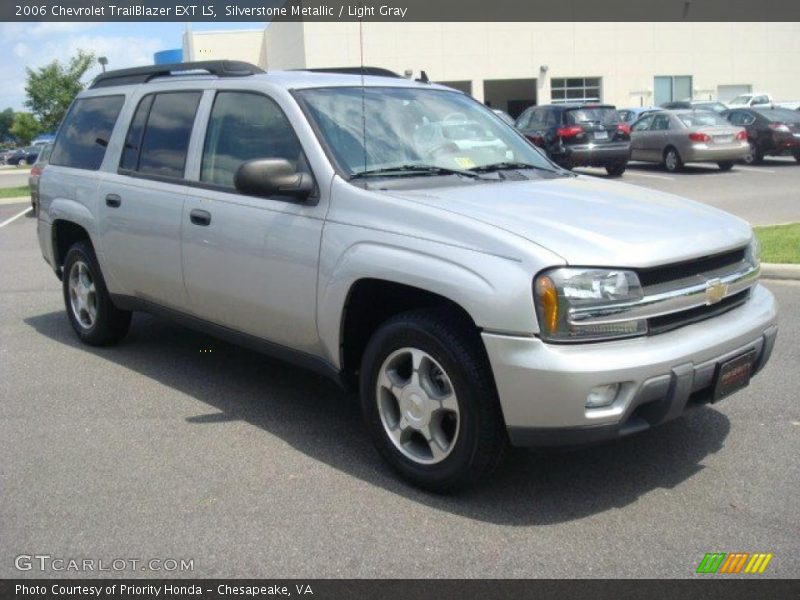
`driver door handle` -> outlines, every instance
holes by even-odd
[[[108,194],[105,198],[105,202],[107,206],[113,208],[117,208],[121,206],[121,197],[116,194]]]

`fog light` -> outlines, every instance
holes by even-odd
[[[618,383],[598,386],[592,388],[586,399],[586,408],[595,408],[606,407],[612,404],[617,397],[620,387]]]

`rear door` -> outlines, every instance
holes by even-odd
[[[180,244],[183,208],[186,196],[185,166],[197,109],[202,95],[201,91],[170,91],[144,95],[139,101],[126,136],[118,170],[105,178],[99,186],[99,210],[103,232],[103,252],[110,271],[125,293],[153,303],[183,311],[188,308],[188,298],[183,282]]]
[[[647,152],[647,137],[652,134],[649,130],[653,120],[654,116],[651,114],[636,121],[631,128],[631,140],[632,160],[649,160]]]
[[[658,113],[653,116],[653,120],[649,130],[649,134],[645,139],[645,145],[643,151],[647,160],[657,162],[662,160],[664,149],[669,142],[669,138],[672,128],[670,115],[665,113]]]

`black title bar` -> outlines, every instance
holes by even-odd
[[[131,579],[30,579],[0,580],[0,598],[19,600],[29,599],[46,600],[124,600],[187,598],[198,600],[271,600],[285,598],[312,600],[346,599],[357,600],[417,600],[514,599],[549,600],[553,599],[590,600],[645,598],[649,600],[691,598],[734,600],[760,598],[779,600],[798,597],[800,593],[800,580],[790,580],[700,577],[692,580],[403,580],[396,579],[348,580],[237,580],[185,579],[163,580]]]
[[[594,22],[637,21],[700,22],[716,21],[743,22],[800,21],[800,0],[760,0],[756,2],[744,2],[729,0],[420,0],[355,0],[348,2],[318,0],[185,0],[181,3],[165,0],[4,0],[0,4],[0,21],[14,22],[57,21],[195,21],[215,22],[236,21],[336,21],[437,22],[558,22]]]

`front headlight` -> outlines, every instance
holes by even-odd
[[[760,266],[760,244],[756,236],[753,235],[752,239],[745,252],[745,260],[754,267]]]
[[[593,341],[642,335],[647,333],[646,319],[626,320],[615,322],[591,323],[591,318],[586,318],[595,307],[599,310],[617,305],[642,300],[643,294],[638,277],[633,271],[613,269],[565,268],[554,269],[541,273],[534,281],[534,297],[542,338],[549,341],[569,342]]]

